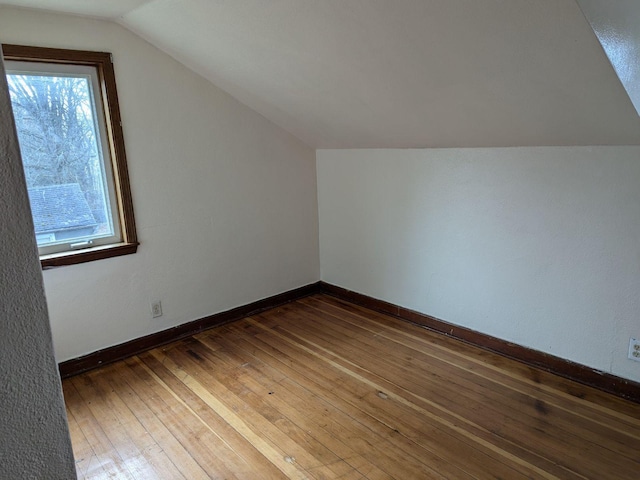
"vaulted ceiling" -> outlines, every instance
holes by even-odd
[[[0,0],[0,4],[44,9],[103,18],[119,23],[152,43],[314,148],[417,147],[464,147],[623,144],[640,144],[640,117],[576,0],[123,0]],[[586,4],[585,12],[597,33],[607,15],[597,10],[611,0],[577,0]]]

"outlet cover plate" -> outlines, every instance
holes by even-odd
[[[640,340],[634,338],[630,338],[629,347],[629,351],[628,358],[632,360],[640,362]]]
[[[157,300],[158,301],[152,301],[151,304],[151,313],[153,318],[161,317],[163,315],[161,301]]]

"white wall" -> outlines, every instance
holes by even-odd
[[[640,337],[640,147],[541,147],[537,148],[401,150],[321,150],[317,152],[321,273],[324,281],[400,305],[463,326],[640,382],[640,364],[627,359],[629,336]]]
[[[146,42],[116,24],[77,17],[0,7],[0,42],[44,46],[109,51],[113,54],[140,246],[138,254],[44,271],[44,277],[57,360],[62,361],[317,281],[319,277],[317,203],[314,151]],[[161,299],[165,316],[152,320],[148,304],[153,299]]]
[[[42,278],[37,253],[26,188],[10,105],[3,65],[0,57],[0,206],[0,307],[0,468],[0,477],[4,479],[31,479],[40,478],[67,480],[75,478],[75,468],[58,374],[54,358]]]

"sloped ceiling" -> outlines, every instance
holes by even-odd
[[[145,3],[151,3],[147,0],[8,0],[6,1],[2,0],[0,5],[9,5],[67,13],[90,16],[114,20],[132,10]]]
[[[502,146],[640,144],[640,119],[594,33],[575,0],[109,0],[11,0],[2,3],[95,16],[113,20],[140,35],[314,148],[490,147]]]
[[[640,0],[618,0],[614,1],[592,0],[578,0],[579,5],[592,26],[638,113],[640,114]]]

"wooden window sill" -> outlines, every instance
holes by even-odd
[[[139,242],[134,243],[122,243],[105,245],[69,252],[70,251],[54,254],[44,255],[40,256],[41,265],[43,269],[55,267],[83,263],[108,258],[136,253]]]

